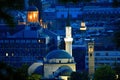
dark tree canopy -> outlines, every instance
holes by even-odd
[[[15,24],[13,17],[10,15],[8,15],[10,14],[6,12],[9,10],[23,10],[24,8],[24,0],[0,0],[0,18],[2,19],[8,24],[12,27],[16,25]]]
[[[99,68],[95,71],[94,78],[94,80],[115,80],[115,73],[113,69],[109,66],[105,65],[106,66],[103,66]]]

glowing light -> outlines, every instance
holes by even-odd
[[[93,52],[93,48],[91,47],[89,47],[89,52]]]
[[[8,53],[6,53],[6,58],[8,55]]]
[[[38,40],[39,44],[41,41],[42,40]]]
[[[32,19],[32,15],[30,15],[29,18]]]
[[[80,30],[86,30],[87,29],[85,25],[85,22],[81,22],[81,26]]]
[[[14,53],[12,53],[12,56],[14,56]]]
[[[81,22],[81,26],[85,26],[85,22]]]
[[[38,22],[38,11],[28,11],[28,15],[27,13],[28,18],[28,22]]]
[[[35,15],[37,14],[33,13],[34,18],[37,16]]]
[[[116,79],[120,78],[119,77],[119,75],[116,75]]]
[[[80,30],[86,30],[86,27],[81,27]]]
[[[70,42],[73,41],[73,38],[64,38],[64,39],[66,42]]]

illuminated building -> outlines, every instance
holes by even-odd
[[[32,22],[33,23],[37,23],[39,19],[39,13],[38,9],[34,6],[32,6],[28,9],[27,14],[27,23]]]
[[[44,57],[44,59],[40,61],[33,63],[28,69],[28,74],[31,75],[32,73],[36,73],[37,69],[39,71],[37,72],[41,72],[39,74],[43,75],[45,79],[60,79],[67,80],[69,79],[72,72],[76,71],[76,65],[73,57],[72,56],[72,40],[73,40],[71,36],[71,29],[69,21],[69,19],[67,24],[66,31],[66,35],[65,39],[66,45],[65,43],[66,49],[64,50],[54,50],[48,53],[46,57]],[[69,18],[69,13],[68,15],[68,20]]]
[[[38,59],[43,59],[43,57],[47,55],[48,52],[52,50],[57,49],[57,41],[58,35],[57,35],[54,33],[48,30],[43,29],[39,24],[37,16],[38,14],[38,12],[35,12],[35,15],[34,12],[30,11],[31,12],[28,12],[29,17],[27,21],[27,23],[24,28],[24,29],[17,32],[11,35],[8,33],[3,37],[0,38],[0,61],[4,61],[6,63],[15,67],[20,67],[22,64],[26,64],[30,65],[35,61]],[[35,9],[36,10],[36,8],[34,7],[30,8],[29,10]]]
[[[94,41],[91,39],[88,43],[88,71],[90,79],[94,78],[93,77],[93,75],[95,71],[95,65],[94,52]]]

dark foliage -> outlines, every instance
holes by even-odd
[[[0,18],[4,20],[8,25],[9,23],[9,26],[14,27],[15,25],[15,23],[13,17],[10,15],[9,14],[7,11],[10,10],[23,10],[24,8],[24,0],[0,0]]]
[[[114,6],[115,8],[120,6],[120,2],[117,0],[113,0],[112,4],[113,8]]]
[[[104,65],[106,66],[103,66],[99,68],[95,71],[94,78],[96,80],[115,80],[115,72],[110,66]]]

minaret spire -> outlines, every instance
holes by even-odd
[[[66,23],[66,27],[69,27],[70,25],[70,16],[69,11],[68,9],[68,14]]]
[[[71,30],[72,32],[70,24],[70,18],[69,11],[68,9],[68,14],[66,24],[66,37],[64,38],[65,44],[65,49],[72,57],[72,44],[73,38],[72,39],[72,34]]]

